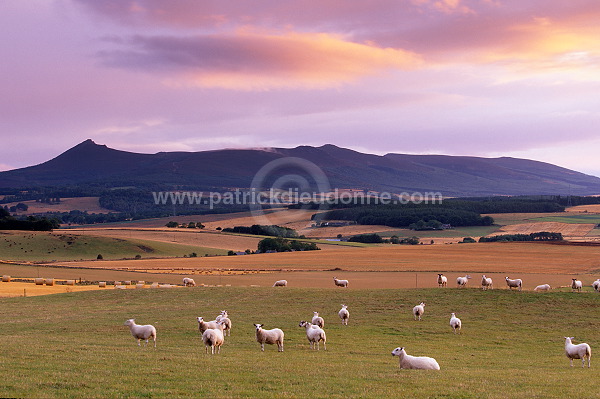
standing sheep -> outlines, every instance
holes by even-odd
[[[277,287],[281,286],[282,287],[286,287],[287,285],[287,280],[277,280],[273,285],[273,287]]]
[[[349,313],[349,312],[347,309],[347,305],[341,304],[342,307],[338,313],[339,316],[342,322],[342,325],[348,325]]]
[[[520,279],[511,279],[508,277],[505,278],[508,287],[511,291],[513,287],[514,288],[518,288],[518,292],[522,290],[522,280]]]
[[[453,329],[454,333],[456,334],[458,329],[458,333],[460,334],[460,329],[461,331],[462,324],[461,320],[457,317],[456,318],[455,313],[451,313],[450,324],[450,325]]]
[[[317,326],[302,320],[299,324],[300,327],[304,327],[306,331],[307,338],[310,344],[310,349],[315,349],[315,342],[316,344],[316,349],[320,351],[320,342],[322,341],[324,346],[324,350],[326,350],[326,335],[324,330]]]
[[[404,347],[396,347],[392,352],[392,356],[399,356],[399,361],[400,369],[411,369],[434,370],[440,370],[440,366],[434,358],[424,356],[420,357],[413,356],[406,354]]]
[[[129,319],[123,324],[129,327],[132,335],[138,342],[138,346],[141,346],[140,342],[142,339],[146,342],[145,346],[147,346],[149,339],[153,337],[154,343],[154,347],[156,347],[156,339],[157,335],[155,327],[151,325],[137,325],[133,319]]]
[[[337,287],[338,286],[342,287],[347,288],[349,283],[348,280],[340,280],[335,277],[333,277],[334,283]]]
[[[574,278],[572,280],[572,290],[574,291],[581,292],[582,288],[582,283],[581,281]]]
[[[196,286],[194,279],[186,277],[184,278],[183,279],[183,285],[187,287],[189,286],[193,287]]]
[[[463,277],[458,277],[456,281],[457,281],[457,286],[458,288],[465,287],[467,284],[469,279],[471,279],[471,275],[467,275]]]
[[[447,285],[447,277],[442,274],[438,274],[437,282],[439,287],[446,287]]]
[[[482,289],[484,290],[491,289],[489,288],[493,289],[493,282],[491,278],[487,278],[486,275],[482,275],[482,282],[481,280]]]
[[[215,346],[217,349],[217,354],[220,354],[220,349],[224,342],[223,327],[223,323],[219,322],[217,324],[217,328],[209,328],[204,331],[202,335],[202,339],[205,345],[205,351],[208,355],[208,348],[211,347],[211,354],[215,354]]]
[[[593,289],[597,292],[600,292],[600,279],[598,279],[592,283],[592,285]]]
[[[198,324],[199,330],[201,334],[205,332],[208,329],[213,329],[218,328],[218,322],[215,320],[207,322],[204,321],[202,317],[197,317]]]
[[[565,337],[565,352],[566,356],[570,359],[570,364],[573,368],[573,359],[582,359],[582,367],[586,366],[585,365],[585,359],[587,356],[588,362],[588,368],[592,367],[591,366],[591,350],[590,346],[586,343],[581,343],[577,345],[572,344],[572,339],[575,337]]]
[[[256,331],[256,338],[257,342],[261,344],[261,351],[264,351],[264,344],[277,344],[279,352],[283,352],[284,333],[281,329],[277,328],[268,330],[263,330],[263,324],[254,324]]]
[[[413,309],[413,314],[416,321],[418,317],[418,320],[421,321],[421,316],[423,315],[424,311],[425,304],[426,303],[422,302],[420,304],[415,306]]]
[[[313,317],[311,321],[312,324],[317,326],[321,328],[324,328],[324,319],[321,317],[320,317],[318,312],[313,312]]]

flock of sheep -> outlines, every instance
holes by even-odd
[[[211,354],[220,353],[220,349],[224,342],[225,336],[230,336],[232,324],[227,312],[223,310],[213,321],[206,321],[201,317],[197,317],[198,326],[207,355],[210,347]],[[311,349],[320,350],[321,342],[325,351],[327,338],[324,328],[325,321],[318,312],[314,312],[311,321],[300,321],[299,326],[304,328]],[[423,369],[440,370],[440,366],[434,358],[423,356],[418,357],[407,354],[404,347],[397,347],[392,352],[392,356],[399,356],[400,369]],[[278,328],[266,330],[263,324],[254,324],[255,328],[256,340],[260,345],[262,352],[265,344],[277,345],[279,352],[283,352],[284,332]],[[573,367],[573,359],[581,359],[583,368],[587,359],[588,367],[591,367],[591,348],[586,342],[575,345],[571,342],[574,337],[565,337],[565,353]],[[129,327],[132,335],[138,342],[138,346],[142,345],[140,341],[145,340],[146,346],[151,338],[156,348],[157,331],[153,325],[137,325],[133,319],[129,319],[123,324]],[[452,312],[449,323],[455,334],[461,332],[462,321]],[[420,321],[425,311],[425,303],[421,302],[412,309],[414,320]],[[347,326],[350,314],[347,305],[343,304],[338,313],[342,324]],[[508,288],[522,290],[522,280],[505,277]],[[481,281],[482,290],[493,289],[493,283],[492,279],[483,275]],[[461,288],[466,286],[471,276],[467,275],[456,278],[457,287]],[[573,278],[571,286],[574,291],[581,291],[583,285],[581,281]],[[447,287],[447,277],[439,273],[437,280],[439,287]],[[340,280],[334,277],[334,285],[348,288],[348,280]],[[547,291],[551,289],[550,285],[544,284],[536,286],[535,291]],[[184,286],[195,286],[194,280],[187,277],[183,279]],[[272,287],[287,286],[287,280],[277,280]],[[600,278],[592,283],[594,290],[600,293]]]

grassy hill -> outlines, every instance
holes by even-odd
[[[143,258],[152,257],[181,257],[195,252],[198,256],[211,255],[225,255],[227,250],[195,246],[136,239],[100,237],[89,235],[78,235],[60,231],[53,233],[39,232],[4,231],[0,233],[0,258],[7,260],[30,261],[73,260],[83,260],[96,259],[99,253],[106,259],[112,259],[133,258],[139,255]]]
[[[564,336],[575,336],[576,343],[584,341],[597,349],[600,336],[594,320],[600,306],[595,294],[513,292],[505,290],[484,291],[472,289],[371,290],[240,288],[184,288],[173,290],[143,290],[72,293],[30,298],[0,299],[5,317],[0,319],[0,340],[4,354],[0,359],[0,397],[216,397],[315,397],[508,398],[563,398],[575,395],[584,398],[597,397],[598,368],[571,367],[563,352]],[[232,336],[226,338],[221,355],[205,355],[197,330],[196,316],[211,318],[226,308],[233,322]],[[298,321],[311,317],[313,311],[319,311],[325,319],[327,335],[327,351],[311,351]],[[441,371],[400,370],[391,352],[396,346],[405,346],[408,354],[434,356],[441,366]],[[264,323],[266,328],[280,327],[286,332],[284,353],[269,345],[263,354],[254,340],[253,323]],[[153,323],[158,331],[158,347],[138,347],[123,322],[132,316],[140,324]],[[448,324],[450,312],[456,312],[463,322],[463,335],[454,335]],[[341,303],[349,304],[350,326],[342,326],[336,316]],[[414,321],[410,309],[422,300],[427,304],[423,322]]]

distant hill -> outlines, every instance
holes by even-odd
[[[386,154],[382,156],[362,153],[332,145],[318,147],[302,146],[294,148],[242,149],[230,149],[196,152],[161,152],[154,154],[140,154],[112,149],[88,139],[53,159],[38,165],[0,173],[0,188],[64,187],[68,186],[129,187],[160,189],[194,189],[198,190],[238,188],[249,188],[256,172],[269,162],[286,157],[297,157],[314,163],[325,173],[332,188],[348,188],[390,192],[394,193],[436,191],[448,196],[535,195],[587,195],[600,194],[600,178],[538,161],[505,157],[493,158],[435,155]]]

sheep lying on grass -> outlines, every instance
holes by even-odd
[[[551,286],[548,284],[542,284],[544,285],[539,285],[534,288],[534,291],[547,291],[551,290]]]
[[[196,286],[194,279],[188,277],[184,277],[186,278],[183,278],[183,285],[187,287],[187,286],[191,286],[192,287]]]
[[[450,325],[453,329],[454,333],[456,334],[458,329],[458,332],[459,334],[462,326],[462,323],[460,319],[459,318],[455,316],[455,313],[451,313]]]
[[[518,292],[522,290],[522,280],[520,279],[511,279],[508,277],[505,278],[508,287],[512,290],[512,288],[518,288]]]
[[[320,317],[318,312],[313,312],[313,317],[311,321],[312,324],[317,326],[321,328],[324,328],[324,319],[321,317]]]
[[[261,344],[261,351],[264,351],[264,347],[265,343],[270,345],[277,344],[279,353],[284,351],[283,345],[284,339],[284,333],[281,329],[277,328],[268,330],[263,329],[263,324],[254,324],[256,331],[256,338],[257,342]]]
[[[413,356],[406,354],[404,347],[396,347],[392,352],[392,356],[398,356],[399,358],[400,369],[411,369],[434,370],[440,370],[440,366],[434,358],[424,356],[420,357]]]
[[[420,304],[415,306],[413,309],[413,313],[415,320],[421,320],[421,317],[424,313],[425,302],[421,302]]]
[[[208,355],[208,348],[211,347],[211,354],[215,354],[215,348],[217,348],[217,354],[220,354],[220,349],[224,342],[223,326],[222,322],[217,322],[217,328],[210,328],[205,330],[202,335],[202,339],[205,345],[205,351]]]
[[[482,279],[481,284],[483,290],[492,289],[493,289],[493,280],[490,278],[488,278],[484,275],[482,275]]]
[[[471,275],[467,275],[463,277],[458,277],[456,281],[457,283],[458,288],[465,287],[467,284],[469,279],[471,279]]]
[[[570,364],[573,368],[573,359],[582,359],[582,367],[586,366],[585,365],[585,359],[587,356],[588,364],[588,368],[591,367],[591,350],[590,346],[586,343],[581,343],[577,345],[572,344],[572,339],[575,337],[565,337],[565,352],[566,356],[570,359]]]
[[[333,277],[334,283],[337,287],[338,286],[342,287],[347,288],[349,283],[348,280],[340,280],[335,277]]]
[[[205,322],[202,317],[197,317],[198,324],[199,330],[201,334],[205,332],[208,329],[213,329],[218,328],[218,323],[216,320]]]
[[[142,339],[145,340],[147,346],[149,339],[153,337],[154,343],[154,347],[156,347],[156,339],[157,335],[155,327],[151,325],[137,325],[133,319],[129,319],[123,324],[129,327],[132,335],[138,342],[138,346],[141,346],[140,342]]]
[[[273,286],[274,287],[282,286],[283,287],[287,286],[287,280],[279,280],[275,282]]]
[[[581,281],[574,278],[572,280],[572,290],[575,291],[581,292],[582,288],[582,283]]]
[[[322,341],[324,346],[324,350],[326,350],[326,335],[324,330],[317,326],[302,320],[299,324],[300,327],[304,327],[306,331],[307,338],[310,344],[310,349],[315,349],[315,343],[316,345],[316,349],[320,351],[320,342]]]
[[[442,274],[438,274],[437,282],[439,287],[446,287],[447,285],[447,277]]]
[[[348,325],[349,316],[349,312],[347,309],[347,305],[341,304],[342,307],[338,313],[343,325]]]

